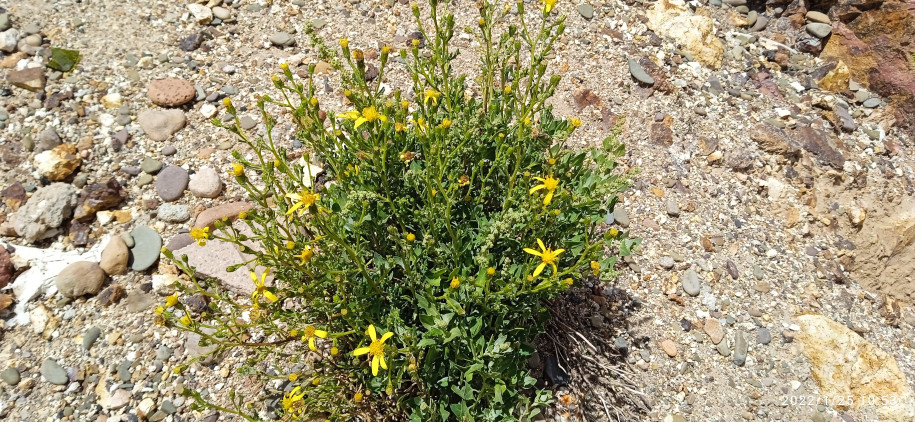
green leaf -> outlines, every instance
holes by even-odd
[[[80,60],[80,55],[79,51],[51,47],[51,57],[47,65],[50,68],[62,72],[67,72],[73,69]]]

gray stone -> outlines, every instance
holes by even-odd
[[[249,116],[245,115],[240,117],[239,120],[240,126],[241,124],[242,129],[249,130],[253,128],[257,125],[257,121]]]
[[[581,16],[587,19],[591,19],[593,16],[594,11],[593,7],[589,4],[585,3],[578,5],[577,9]]]
[[[153,182],[154,179],[152,175],[146,173],[142,173],[136,180],[137,187],[141,187],[149,184]]]
[[[12,28],[0,33],[0,50],[7,53],[11,53],[15,52],[19,38],[19,32],[16,28]]]
[[[35,152],[38,153],[50,150],[62,144],[62,140],[54,128],[48,128],[39,133],[38,140],[35,146]]]
[[[107,275],[96,262],[80,261],[71,264],[64,268],[55,278],[55,284],[60,293],[69,298],[74,298],[89,294],[95,294],[99,292],[107,278]]]
[[[101,330],[98,326],[94,326],[89,328],[83,336],[82,346],[84,350],[89,350],[101,335]]]
[[[20,382],[21,378],[20,372],[15,368],[9,367],[0,372],[0,380],[12,386],[16,386]]]
[[[196,172],[190,180],[188,187],[191,193],[196,196],[202,198],[213,198],[218,197],[222,190],[223,186],[218,172],[211,167],[203,167]]]
[[[272,44],[276,46],[283,47],[292,45],[295,41],[293,37],[289,33],[285,32],[277,32],[269,36],[269,40]]]
[[[66,385],[68,381],[68,377],[65,369],[52,359],[48,358],[40,365],[40,374],[49,382],[56,385]]]
[[[617,204],[614,209],[613,213],[615,221],[623,228],[628,228],[630,224],[630,220],[628,212],[618,204]]]
[[[663,268],[668,269],[668,270],[673,268],[675,264],[675,263],[674,259],[670,256],[662,256],[659,260],[659,265]]]
[[[190,245],[195,244],[195,240],[187,233],[180,233],[176,235],[167,243],[166,248],[172,251],[176,251]]]
[[[131,269],[135,271],[144,271],[155,263],[159,256],[162,245],[162,240],[158,233],[146,226],[139,226],[132,231],[131,235],[135,243],[131,250]]]
[[[727,341],[722,341],[715,347],[721,356],[726,357],[730,356],[731,352]]]
[[[701,285],[700,284],[698,274],[694,270],[690,269],[686,273],[682,280],[682,286],[685,292],[689,295],[694,297],[699,295]]]
[[[755,23],[749,30],[751,32],[758,32],[762,31],[766,27],[769,22],[769,18],[765,16],[758,16]]]
[[[863,102],[863,106],[867,108],[875,108],[879,106],[881,102],[878,98],[869,98]]]
[[[189,176],[187,171],[181,167],[177,166],[168,166],[160,172],[155,182],[155,187],[158,195],[164,200],[170,202],[176,201],[182,197],[184,192],[188,185],[189,180]]]
[[[632,76],[638,81],[652,86],[655,82],[653,78],[645,72],[645,71],[639,63],[633,59],[628,59],[628,64],[629,70]]]
[[[816,37],[821,39],[827,37],[831,33],[832,29],[831,25],[826,24],[822,23],[814,22],[806,25],[807,32]]]
[[[77,201],[78,190],[74,186],[64,183],[54,183],[46,187],[38,189],[28,200],[25,205],[19,208],[11,217],[12,226],[16,233],[28,243],[32,243],[50,236],[56,234],[56,228],[71,216]]]
[[[831,21],[827,15],[821,12],[815,11],[808,11],[805,16],[808,21],[822,23],[831,25]]]
[[[5,31],[11,28],[11,21],[9,13],[0,13],[0,31]]]
[[[679,207],[677,203],[673,198],[669,198],[666,202],[665,207],[666,205],[666,210],[667,214],[673,217],[676,217],[680,215],[680,211]]]
[[[162,169],[163,165],[161,161],[154,159],[150,157],[145,157],[142,162],[140,167],[145,173],[152,174],[156,174]]]
[[[157,218],[163,221],[174,223],[179,223],[184,222],[190,219],[190,210],[187,205],[173,204],[166,203],[159,206],[157,212]]]
[[[41,30],[39,24],[35,22],[30,22],[25,24],[20,28],[23,34],[26,35],[38,34]]]
[[[140,126],[149,138],[155,141],[163,141],[184,127],[186,123],[186,116],[182,110],[144,110],[138,114],[137,121]]]
[[[172,357],[173,353],[172,349],[164,345],[162,345],[157,349],[156,353],[156,357],[158,360],[165,361]]]
[[[231,14],[230,10],[222,7],[212,7],[212,10],[214,17],[219,19],[223,21],[227,21],[231,18]]]
[[[195,268],[198,275],[217,279],[230,290],[239,294],[250,295],[254,290],[254,285],[247,271],[240,270],[232,272],[226,271],[227,267],[246,261],[233,244],[215,239],[211,239],[203,246],[193,244],[176,251],[175,256],[187,255],[188,263]]]
[[[134,290],[128,295],[126,305],[128,312],[135,313],[143,312],[149,310],[157,303],[157,299],[155,295],[151,293],[145,293],[139,290]]]
[[[734,363],[738,366],[743,366],[746,360],[748,351],[748,343],[744,335],[741,331],[735,331]]]
[[[766,345],[771,342],[771,333],[769,329],[764,327],[758,328],[757,337],[757,342],[761,344]]]
[[[171,145],[169,145],[164,147],[160,151],[162,155],[167,156],[171,156],[177,153],[177,148]]]

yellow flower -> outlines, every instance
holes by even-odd
[[[450,119],[446,118],[439,124],[438,128],[443,129],[451,128],[452,122]]]
[[[328,333],[322,330],[318,330],[313,326],[310,325],[306,327],[305,326],[302,338],[303,341],[308,341],[310,351],[317,351],[315,344],[315,337],[322,338],[322,339],[327,337]]]
[[[354,402],[358,403],[362,402],[363,398],[363,394],[360,392],[358,392],[354,394],[353,399]]]
[[[232,105],[231,99],[227,97],[222,100],[223,105],[227,107],[231,107]]]
[[[242,164],[238,163],[234,163],[232,167],[232,171],[231,172],[234,176],[238,177],[243,175],[244,173],[244,167]]]
[[[245,211],[243,211],[239,213],[237,218],[241,220],[242,220],[246,219],[247,215],[247,212]]]
[[[401,103],[401,107],[405,109],[408,109],[409,107],[409,101],[407,100],[402,100]]]
[[[186,314],[180,319],[180,323],[185,326],[187,326],[191,325],[191,321],[188,315]]]
[[[557,2],[557,0],[542,0],[543,4],[544,4],[543,11],[543,12],[547,14],[550,13],[553,8]]]
[[[590,268],[594,271],[599,271],[600,269],[600,263],[596,261],[591,261],[590,264]]]
[[[459,181],[459,185],[461,186],[465,186],[469,184],[470,179],[468,175],[464,174],[465,175],[460,176]]]
[[[155,310],[155,315],[161,315],[165,312],[165,308],[162,306],[157,306],[157,307]]]
[[[178,296],[176,292],[175,294],[171,295],[166,298],[166,307],[170,307],[175,306],[178,302]]]
[[[271,76],[271,79],[274,83],[279,82],[280,79],[279,76],[274,74],[274,75]]]
[[[316,201],[320,199],[320,194],[314,193],[306,189],[298,193],[290,193],[285,195],[285,197],[291,199],[296,202],[293,205],[284,215],[288,215],[301,208],[300,214],[305,210],[315,204]]]
[[[438,104],[438,99],[441,95],[441,93],[433,89],[426,89],[424,93],[424,103],[427,104],[431,101],[436,105]]]
[[[255,272],[251,271],[250,276],[255,285],[255,290],[252,294],[252,302],[256,304],[258,303],[257,298],[262,295],[271,301],[277,301],[278,299],[276,295],[269,291],[267,289],[265,282],[270,270],[266,269],[261,276],[259,280]]]
[[[340,46],[345,49],[348,48],[348,39],[347,39],[343,38],[345,39],[340,39],[339,42]]]
[[[404,124],[400,122],[395,122],[394,129],[395,127],[395,132],[404,132],[406,129]]]
[[[357,118],[355,122],[355,128],[357,128],[363,124],[367,122],[373,122],[380,119],[383,123],[387,121],[387,117],[378,113],[376,108],[373,106],[363,108],[362,112],[361,117]]]
[[[559,181],[551,176],[547,176],[546,178],[535,177],[533,178],[543,183],[530,189],[529,193],[532,194],[537,191],[543,189],[547,189],[547,194],[544,199],[543,204],[548,206],[553,197],[555,190],[557,190],[559,183]]]
[[[319,103],[317,98],[316,97],[312,97],[309,101],[310,105],[313,107],[317,107]]]
[[[488,267],[490,268],[487,268],[486,272],[488,276],[492,276],[494,275],[496,270],[492,267]]]
[[[511,86],[507,85],[506,84],[503,91],[505,95],[511,94],[512,90]]]
[[[548,164],[553,165],[557,164],[556,163],[556,162],[555,158],[549,158],[548,160]]]
[[[280,68],[284,71],[288,70],[289,66],[288,63],[283,62],[283,63],[280,64]]]
[[[450,284],[450,288],[452,289],[456,289],[460,287],[460,281],[458,277],[454,277],[451,281]]]
[[[484,26],[486,22],[485,19],[481,18],[479,18],[478,21],[478,25],[480,26]]]
[[[405,151],[400,154],[399,157],[405,164],[407,164],[415,158],[415,156],[413,152],[409,151]]]
[[[302,401],[305,394],[299,385],[292,390],[284,395],[282,402],[283,409],[288,412],[297,406],[297,402]]]
[[[190,230],[190,235],[196,242],[200,246],[206,245],[206,241],[209,237],[209,227],[205,227],[203,228],[194,228]]]
[[[619,230],[615,228],[611,228],[609,232],[611,237],[617,237],[619,234]]]
[[[372,358],[372,375],[377,377],[379,364],[384,370],[388,369],[384,358],[384,342],[394,334],[391,332],[385,333],[379,340],[377,337],[374,325],[370,325],[367,330],[367,333],[372,341],[369,346],[356,349],[353,353],[353,356],[360,356],[366,354],[370,354]],[[361,394],[356,393],[360,399],[356,401],[361,401]]]
[[[339,354],[339,349],[336,347],[332,347],[330,351],[331,355],[335,356]]]
[[[320,378],[317,378],[317,377],[313,379],[312,384],[312,385],[317,386],[320,384]]]
[[[544,269],[546,265],[552,265],[555,274],[558,271],[556,263],[558,259],[558,255],[565,251],[562,249],[553,250],[546,248],[542,240],[538,238],[537,241],[541,251],[537,251],[529,248],[524,248],[524,251],[530,254],[540,257],[542,261],[535,270],[532,277],[537,277]]]
[[[415,37],[412,41],[413,48],[414,47],[418,47],[420,43],[419,39],[415,39]]]
[[[409,242],[411,242],[415,241],[416,235],[412,233],[408,233],[406,236],[406,240]]]
[[[582,123],[579,118],[572,118],[570,121],[571,125],[576,128],[580,127],[582,124]]]
[[[295,245],[295,242],[291,241],[286,241],[285,245],[286,249],[290,249],[288,250],[294,249]]]
[[[388,45],[384,45],[383,47],[382,45],[381,52],[383,54],[389,54],[391,50],[391,47]]]
[[[299,257],[301,261],[301,265],[303,265],[309,262],[313,257],[313,252],[310,247],[306,245],[303,249],[301,253],[296,257]]]

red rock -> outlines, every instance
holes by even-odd
[[[188,81],[183,79],[169,78],[164,79],[155,80],[147,84],[147,95],[151,101],[155,104],[166,107],[176,107],[184,104],[192,100],[196,94],[196,88]]]
[[[15,273],[15,269],[11,261],[9,253],[6,248],[0,246],[0,288],[6,287],[13,279]]]
[[[201,212],[197,217],[194,226],[196,228],[210,227],[211,230],[215,228],[214,223],[224,218],[228,221],[234,221],[241,212],[247,212],[253,208],[254,204],[247,202],[233,202],[214,207]]]

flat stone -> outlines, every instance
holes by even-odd
[[[18,42],[20,35],[18,30],[14,28],[9,28],[0,33],[0,50],[7,53],[11,53],[15,52]],[[6,21],[9,22],[8,15],[6,14],[2,14],[7,17]]]
[[[126,308],[129,313],[137,313],[150,310],[157,302],[157,298],[155,294],[151,293],[145,293],[139,290],[133,290],[127,297]]]
[[[43,92],[46,85],[47,79],[43,68],[28,68],[20,70],[12,69],[7,75],[7,81],[14,86],[34,92]]]
[[[233,272],[228,272],[225,268],[245,261],[234,244],[215,239],[209,239],[204,246],[192,244],[174,252],[176,256],[187,255],[188,263],[195,268],[198,275],[217,279],[231,291],[244,295],[249,295],[253,292],[255,287],[247,271],[242,268]]]
[[[863,106],[867,108],[877,108],[880,104],[880,100],[877,98],[869,98],[863,102]]]
[[[131,395],[129,391],[122,389],[116,389],[110,396],[105,407],[111,410],[115,410],[123,408],[129,404],[131,399]]]
[[[708,335],[713,344],[717,345],[721,342],[725,334],[723,329],[718,319],[714,318],[706,318],[704,322],[703,328],[704,332]]]
[[[231,11],[225,8],[216,6],[212,8],[212,12],[215,18],[225,21],[229,20],[231,17]]]
[[[213,19],[213,14],[210,8],[202,4],[188,4],[187,8],[193,16],[196,22],[202,25],[206,25],[210,23]]]
[[[664,339],[660,344],[663,351],[670,357],[675,357],[678,353],[676,345],[673,341],[669,339]]]
[[[245,116],[241,116],[239,119],[239,124],[241,125],[242,129],[249,130],[253,128],[257,125],[257,121],[251,117],[246,115]]]
[[[284,32],[277,32],[269,35],[269,40],[273,45],[281,47],[293,45],[295,41],[291,34]]]
[[[593,6],[587,3],[583,3],[583,4],[578,5],[577,9],[581,16],[585,18],[586,19],[591,19],[593,16],[594,11]]]
[[[66,370],[51,358],[47,358],[40,366],[40,374],[49,382],[56,385],[66,385],[68,381]]]
[[[672,198],[668,198],[665,205],[667,214],[672,217],[676,217],[680,215],[680,210],[678,205],[676,201]]]
[[[232,202],[210,208],[200,213],[195,220],[194,227],[199,228],[210,227],[211,231],[215,228],[214,222],[225,218],[229,221],[234,221],[241,212],[247,212],[253,208],[254,204],[247,202]]]
[[[147,84],[147,96],[154,104],[165,107],[176,107],[184,104],[195,98],[196,94],[196,90],[193,84],[187,80],[174,78],[167,78],[152,81]]]
[[[166,244],[166,248],[171,251],[175,251],[196,243],[196,241],[187,233],[179,233],[170,239],[168,243]]]
[[[159,172],[163,167],[163,163],[160,161],[150,157],[145,157],[141,163],[140,169],[144,172],[150,174],[155,174]]]
[[[52,128],[48,128],[39,133],[38,139],[34,151],[38,153],[50,150],[62,144],[62,141],[56,130]]]
[[[55,278],[55,284],[60,293],[69,298],[74,298],[89,294],[96,294],[101,290],[102,286],[107,279],[107,275],[96,262],[80,261],[71,264],[64,268]]]
[[[135,271],[144,271],[155,263],[159,256],[162,245],[162,240],[158,233],[146,226],[140,226],[131,231],[131,236],[134,240],[135,244],[130,250],[131,254],[131,269]]]
[[[179,48],[184,51],[190,52],[198,49],[202,43],[204,39],[201,34],[191,34],[181,39],[179,43]]]
[[[630,220],[628,212],[624,209],[621,205],[617,204],[614,209],[613,213],[615,222],[624,228],[628,228],[630,224]]]
[[[166,203],[160,205],[157,210],[157,218],[163,221],[174,223],[179,223],[184,222],[190,219],[190,210],[187,205]]]
[[[830,35],[832,31],[832,26],[828,24],[822,23],[814,22],[806,25],[806,31],[810,34],[818,38],[824,38]]]
[[[690,269],[686,273],[682,280],[682,287],[687,294],[693,297],[698,296],[701,286],[699,280],[698,274],[694,270]]]
[[[9,385],[14,386],[18,385],[21,379],[20,372],[15,368],[9,367],[0,372],[0,379],[4,382]]]
[[[808,21],[821,23],[831,25],[831,21],[827,15],[821,12],[815,11],[808,11],[805,16]]]
[[[764,327],[760,327],[757,332],[757,342],[761,344],[766,345],[771,342],[771,333],[769,329]]]
[[[645,72],[645,71],[639,63],[633,59],[629,58],[628,61],[628,65],[630,73],[634,78],[640,82],[644,83],[648,85],[653,85],[655,82],[653,78]]]
[[[735,331],[735,337],[734,358],[733,356],[734,362],[737,366],[743,366],[746,360],[748,351],[748,343],[744,335],[741,331]]]
[[[160,198],[169,202],[176,201],[182,197],[189,182],[189,176],[187,171],[181,167],[177,166],[169,166],[160,172],[156,179],[155,184],[156,191]]]
[[[89,328],[83,336],[82,345],[84,350],[89,350],[94,344],[101,335],[101,330],[98,326],[94,326]]]
[[[188,187],[192,194],[201,198],[214,198],[219,196],[223,188],[223,185],[218,172],[211,167],[203,167],[196,172],[191,178]]]
[[[140,112],[137,118],[137,122],[149,138],[155,141],[163,141],[167,139],[186,125],[186,117],[183,111],[179,110],[145,110]]]

